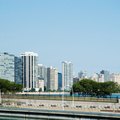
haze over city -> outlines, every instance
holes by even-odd
[[[120,9],[119,4],[120,6],[120,1],[118,0],[112,1],[114,0],[102,0],[98,1],[94,0],[87,1],[89,0],[74,0],[76,1],[68,0],[62,0],[58,1],[54,0],[36,0],[36,3],[32,0],[22,0],[18,1],[14,0],[0,0],[0,52],[8,52],[19,56],[22,53],[26,51],[31,51],[35,52],[39,54],[39,62],[47,66],[53,66],[58,67],[61,71],[61,62],[65,60],[71,61],[74,66],[74,70],[76,73],[81,70],[86,70],[89,72],[98,72],[103,69],[108,70],[112,72],[120,72],[120,58],[119,53],[120,49],[119,44],[120,46]]]

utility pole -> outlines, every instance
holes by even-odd
[[[64,111],[64,88],[63,86],[63,90],[62,99],[62,105]]]
[[[2,104],[1,92],[1,88],[0,91],[0,104]]]
[[[74,108],[74,97],[73,86],[72,88],[72,99],[73,97],[72,104]]]

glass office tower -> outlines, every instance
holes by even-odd
[[[14,65],[15,61],[15,58],[14,60],[15,56],[12,54],[10,54],[6,52],[2,53],[0,53],[0,78],[9,80],[10,81],[14,82],[15,80],[15,71],[14,73],[15,67],[15,63]]]

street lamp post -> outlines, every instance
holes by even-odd
[[[73,97],[72,103],[73,108],[74,106],[74,97],[73,86],[72,88],[72,99]]]
[[[63,90],[62,99],[62,107],[64,111],[64,101],[65,103],[64,98],[64,88],[63,86]],[[72,92],[72,107],[74,107],[74,96],[73,87],[71,88]],[[70,87],[69,85],[68,87]]]
[[[63,86],[63,90],[62,99],[62,107],[64,111],[64,88]]]
[[[71,89],[72,95],[72,107],[74,107],[74,96],[73,87],[70,87],[69,85],[67,86]]]
[[[1,88],[0,90],[0,104],[2,104],[2,100],[1,93]]]

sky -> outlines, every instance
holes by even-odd
[[[18,56],[22,53],[28,51],[32,51],[38,53],[39,57],[39,63],[48,66],[52,66],[57,67],[61,72],[61,61],[71,61],[74,66],[74,73],[77,74],[80,70],[85,70],[89,72],[98,72],[103,69],[112,72],[120,72],[120,11],[120,0],[0,0],[0,52],[6,52],[14,54]]]

